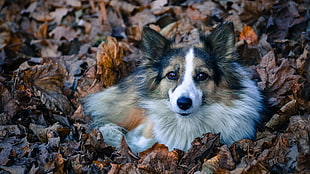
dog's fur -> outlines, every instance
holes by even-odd
[[[236,61],[235,38],[233,24],[229,22],[221,25],[209,35],[202,35],[199,42],[194,44],[175,44],[158,33],[148,27],[144,27],[142,37],[142,51],[145,61],[135,72],[118,84],[103,91],[95,94],[89,95],[84,101],[85,112],[91,114],[94,126],[98,128],[103,133],[105,141],[111,145],[118,147],[122,136],[124,135],[129,145],[135,153],[146,149],[156,142],[167,145],[170,149],[177,148],[185,151],[189,149],[193,140],[206,132],[221,133],[221,142],[229,145],[238,139],[250,139],[255,138],[257,124],[261,122],[260,112],[263,108],[263,103],[261,95],[255,83],[250,80],[246,72]]]

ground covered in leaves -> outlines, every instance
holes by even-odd
[[[0,173],[31,173],[167,173],[310,173],[310,91],[309,87],[310,77],[309,39],[310,33],[310,7],[309,0],[282,1],[262,0],[255,1],[239,0],[215,0],[211,1],[191,0],[80,0],[58,0],[54,1],[34,0],[0,0]],[[83,114],[80,100],[88,94],[99,91],[116,83],[135,69],[142,60],[139,51],[139,43],[142,26],[149,25],[166,36],[175,38],[177,42],[190,40],[198,31],[207,32],[212,31],[220,22],[233,21],[236,31],[236,43],[240,57],[240,63],[247,66],[253,77],[268,99],[275,107],[275,112],[269,121],[265,123],[265,128],[257,132],[257,141],[241,140],[228,147],[219,143],[219,135],[206,134],[194,140],[192,148],[187,153],[179,150],[168,151],[166,147],[158,144],[138,156],[131,153],[124,141],[120,150],[116,150],[105,143],[101,134],[89,126],[90,117]]]

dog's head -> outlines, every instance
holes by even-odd
[[[152,98],[161,99],[168,99],[168,104],[171,110],[179,115],[184,117],[189,116],[199,110],[202,105],[209,105],[216,102],[229,105],[231,100],[238,97],[237,92],[242,88],[241,83],[242,75],[238,71],[238,65],[234,63],[236,58],[235,51],[235,38],[233,24],[229,22],[221,25],[209,35],[201,35],[199,43],[187,45],[185,44],[177,45],[157,32],[148,27],[143,28],[142,41],[142,51],[146,60],[142,67],[146,70],[147,78],[147,82],[145,88],[145,94]]]

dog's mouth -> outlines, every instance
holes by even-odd
[[[188,117],[191,113],[177,113],[181,116],[184,117]]]

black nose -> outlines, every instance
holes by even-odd
[[[190,98],[186,97],[181,97],[177,100],[177,104],[180,109],[185,110],[189,109],[192,105],[192,100]]]

